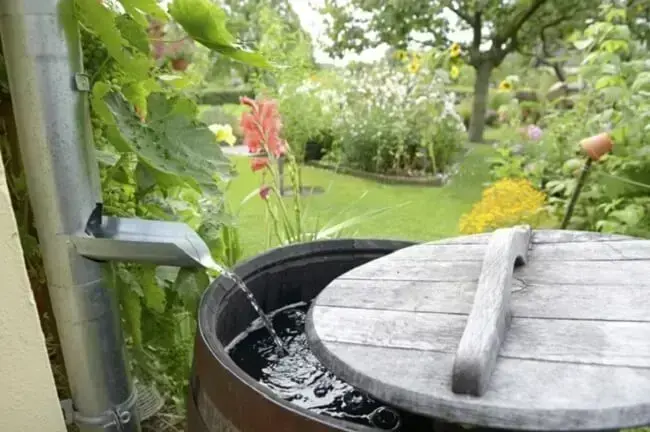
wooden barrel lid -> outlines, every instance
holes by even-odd
[[[352,385],[393,406],[438,419],[493,428],[578,431],[626,428],[650,424],[650,241],[621,236],[569,231],[532,231],[527,227],[516,227],[491,233],[408,247],[347,272],[327,286],[314,301],[305,326],[312,349],[324,365]]]

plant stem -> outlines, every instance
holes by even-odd
[[[569,203],[561,225],[561,229],[566,229],[573,213],[576,203],[582,188],[585,182],[590,169],[592,164],[592,159],[588,158],[585,163],[583,167],[579,178]]]

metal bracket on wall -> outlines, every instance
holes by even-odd
[[[137,394],[135,388],[126,401],[118,405],[98,416],[85,416],[76,411],[73,403],[71,399],[62,400],[61,405],[66,425],[70,425],[74,424],[82,426],[100,427],[104,429],[115,427],[118,432],[125,431],[124,426],[128,424],[133,418],[132,411],[136,408]]]

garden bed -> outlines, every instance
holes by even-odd
[[[372,180],[380,183],[391,184],[417,185],[424,186],[440,187],[445,185],[449,177],[444,175],[426,176],[402,176],[368,172],[321,161],[307,161],[306,165],[356,177]]]

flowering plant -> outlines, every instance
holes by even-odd
[[[302,204],[300,199],[301,185],[300,171],[295,158],[291,152],[287,142],[281,138],[282,123],[276,100],[269,99],[254,100],[243,96],[240,100],[242,104],[250,108],[248,112],[242,114],[240,124],[244,137],[244,142],[252,156],[250,166],[254,172],[262,171],[261,185],[257,191],[260,198],[267,203],[267,214],[270,218],[272,231],[277,240],[281,244],[299,241],[303,239],[302,220]],[[288,172],[292,188],[293,206],[293,215],[283,199],[283,192],[280,188],[279,178],[285,174],[277,171],[277,162],[283,163]]]
[[[466,234],[480,233],[524,223],[535,226],[540,224],[543,219],[544,204],[546,199],[545,194],[535,189],[527,179],[517,179],[505,178],[498,181],[483,191],[481,200],[474,205],[470,212],[462,216],[459,223],[459,229],[461,233]]]
[[[218,142],[224,142],[231,146],[235,145],[236,138],[233,132],[232,126],[227,124],[225,125],[217,124],[213,124],[208,127],[215,135]]]
[[[461,118],[455,110],[454,94],[445,92],[446,77],[427,67],[423,61],[417,74],[384,64],[377,67],[345,72],[340,79],[344,84],[341,110],[334,124],[338,154],[335,155],[343,165],[367,171],[404,175],[444,174],[448,172],[453,156],[463,146],[465,129]]]
[[[358,215],[337,223],[329,223],[319,226],[313,226],[306,230],[307,214],[301,200],[301,193],[303,189],[300,168],[290,146],[282,137],[282,120],[275,100],[265,99],[258,101],[242,97],[241,102],[251,109],[243,114],[240,123],[244,136],[244,141],[251,155],[250,167],[255,172],[261,172],[261,186],[246,197],[244,202],[257,195],[267,204],[267,215],[270,220],[268,242],[274,237],[278,244],[295,243],[339,236],[346,229],[361,222],[366,218],[382,213],[389,208],[374,209],[364,214]],[[282,162],[288,174],[291,187],[291,209],[284,199],[278,181],[284,174],[277,169],[277,162]]]
[[[521,146],[521,151],[513,152],[503,148],[503,163],[493,169],[495,177],[514,174],[514,169],[503,170],[504,166],[519,167],[519,176],[524,176],[540,186],[547,195],[550,209],[559,220],[565,212],[567,203],[576,188],[585,157],[579,144],[584,138],[607,132],[614,142],[614,151],[601,159],[591,169],[589,178],[582,190],[569,226],[573,229],[619,233],[637,236],[650,236],[650,136],[648,121],[650,117],[650,58],[646,49],[633,38],[630,30],[622,18],[627,12],[612,5],[603,6],[601,19],[588,26],[584,33],[575,35],[575,55],[584,58],[574,76],[583,89],[571,97],[572,109],[567,109],[558,104],[547,106],[539,123],[545,126],[540,141]]]

